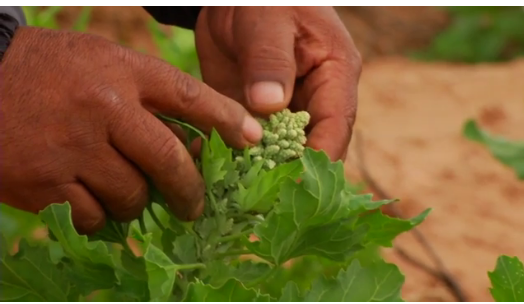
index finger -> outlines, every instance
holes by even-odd
[[[359,58],[352,60],[329,60],[324,62],[307,76],[303,84],[302,93],[300,97],[304,99],[307,105],[306,108],[310,114],[311,118],[308,135],[307,146],[317,150],[324,150],[333,161],[339,160],[345,157],[345,154],[351,138],[357,110],[358,82],[361,70]]]
[[[144,107],[150,111],[182,119],[207,133],[215,128],[227,144],[236,148],[243,148],[248,145],[256,144],[262,138],[262,129],[260,125],[241,104],[217,92],[204,83],[166,63],[154,57],[143,55],[138,63],[133,67],[135,74],[135,81],[140,94],[140,99]]]

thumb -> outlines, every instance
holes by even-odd
[[[287,108],[292,97],[296,74],[296,66],[294,52],[294,30],[290,30],[291,24],[291,18],[275,18],[279,15],[273,12],[268,19],[268,14],[259,14],[253,26],[241,27],[235,34],[235,39],[239,46],[237,54],[241,71],[248,108],[255,112],[269,114]],[[244,14],[245,17],[253,17],[253,14]],[[254,20],[249,20],[246,24],[251,24]]]

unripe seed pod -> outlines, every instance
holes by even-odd
[[[286,140],[280,140],[278,143],[279,146],[283,149],[289,148],[290,146],[290,142]]]
[[[261,146],[256,146],[249,149],[249,154],[253,156],[258,156],[263,155],[261,154],[265,151],[264,150]]]
[[[265,155],[268,156],[276,155],[280,150],[280,147],[277,145],[271,145],[267,147],[266,147],[265,151]]]

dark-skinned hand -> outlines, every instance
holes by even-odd
[[[288,107],[293,110],[307,110],[311,116],[307,145],[317,150],[322,149],[334,160],[344,159],[351,135],[357,107],[357,86],[361,70],[361,61],[360,56],[349,34],[332,7],[204,7],[199,16],[195,31],[197,49],[204,81],[217,91],[244,104],[251,112],[259,114],[268,114]]]
[[[204,201],[204,183],[187,150],[170,129],[155,117],[156,113],[182,118],[205,131],[215,127],[229,145],[241,148],[261,138],[261,127],[240,104],[216,92],[209,87],[162,61],[125,48],[101,38],[85,34],[27,27],[19,27],[0,65],[0,115],[0,201],[23,210],[38,212],[50,204],[70,201],[73,221],[79,233],[93,233],[102,228],[107,217],[120,221],[129,221],[139,216],[148,201],[148,189],[145,176],[150,177],[165,198],[170,208],[181,220],[194,220],[202,213]]]

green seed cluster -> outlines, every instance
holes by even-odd
[[[290,110],[286,109],[274,114],[271,114],[268,120],[259,120],[264,130],[263,137],[259,145],[253,147],[249,150],[249,154],[253,157],[253,161],[265,161],[265,167],[271,169],[277,165],[298,157],[303,156],[304,146],[306,142],[305,128],[308,124],[310,120],[310,114],[304,111],[293,113]]]

